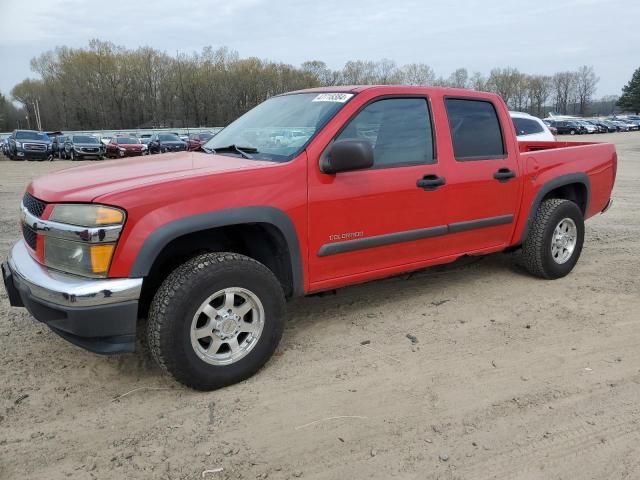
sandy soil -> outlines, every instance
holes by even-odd
[[[0,479],[198,479],[308,478],[329,479],[404,478],[483,479],[640,479],[640,459],[637,454],[640,437],[640,277],[640,132],[595,136],[594,140],[616,142],[620,156],[614,209],[589,221],[583,255],[571,276],[557,281],[538,281],[514,266],[512,255],[494,255],[477,261],[344,289],[335,295],[298,299],[289,305],[290,320],[279,350],[267,367],[247,382],[209,394],[188,391],[162,375],[141,353],[108,358],[90,354],[63,341],[20,309],[10,309],[4,290],[0,295]],[[0,161],[0,254],[3,258],[17,236],[17,206],[29,178],[72,165],[68,162],[41,163]],[[418,342],[412,345],[406,334],[413,334]]]

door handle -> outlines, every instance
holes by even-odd
[[[445,184],[446,182],[445,178],[432,174],[428,174],[417,180],[416,184],[418,188],[421,188],[427,191],[434,190],[439,187]]]
[[[499,170],[494,173],[493,177],[502,183],[509,181],[510,179],[515,177],[517,175],[514,171],[507,168],[500,168]]]

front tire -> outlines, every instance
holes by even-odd
[[[523,245],[522,257],[525,268],[533,275],[547,279],[555,279],[563,277],[570,273],[579,259],[583,245],[585,232],[583,215],[579,207],[572,201],[561,199],[549,199],[542,202],[539,207],[528,235]]]
[[[147,328],[147,338],[152,355],[160,367],[186,386],[203,391],[212,390],[242,381],[257,372],[271,357],[281,338],[284,328],[285,302],[282,287],[273,273],[261,263],[242,255],[224,252],[204,254],[187,261],[168,276],[155,294],[151,306]]]

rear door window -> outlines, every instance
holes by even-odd
[[[493,104],[488,101],[469,99],[446,98],[445,102],[453,146],[455,159],[463,161],[503,158],[505,155],[505,150],[502,133],[497,113]]]
[[[514,127],[518,136],[523,136],[535,134],[544,132],[543,128],[536,120],[524,118],[513,118]]]

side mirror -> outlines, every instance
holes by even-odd
[[[374,163],[374,153],[370,141],[359,139],[346,139],[335,141],[321,157],[320,162],[320,169],[322,173],[329,174],[371,168]]]

